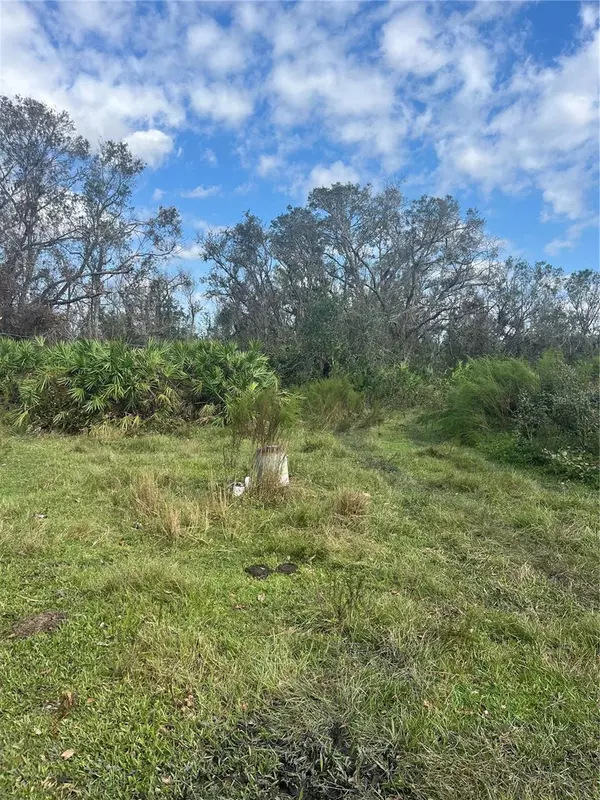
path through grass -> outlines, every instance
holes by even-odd
[[[369,431],[344,435],[299,434],[289,446],[293,485],[288,497],[230,499],[217,491],[226,433],[202,428],[179,437],[157,435],[102,441],[89,438],[1,436],[0,443],[0,751],[0,797],[219,800],[302,797],[306,800],[398,798],[414,800],[591,798],[597,796],[595,647],[598,643],[596,497],[592,489],[494,465],[475,452],[453,446],[411,442],[400,420]],[[55,631],[21,638],[12,635],[19,620],[46,611],[64,612],[66,619]],[[254,562],[274,567],[292,560],[298,572],[255,581],[243,569]]]

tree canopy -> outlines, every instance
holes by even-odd
[[[313,189],[304,205],[290,207],[267,224],[249,211],[236,224],[199,237],[201,255],[207,264],[205,296],[215,305],[209,332],[213,337],[235,340],[243,346],[259,340],[285,378],[291,382],[329,373],[333,368],[364,371],[401,360],[439,368],[470,356],[497,354],[535,358],[548,348],[559,349],[571,358],[596,352],[600,327],[600,274],[589,269],[568,274],[546,263],[499,257],[497,246],[476,209],[462,210],[453,196],[406,199],[399,185],[391,184],[376,192],[370,185],[338,184]],[[145,167],[124,142],[107,141],[91,144],[78,134],[69,115],[30,98],[0,98],[0,333],[25,337],[40,334],[56,338],[121,338],[140,344],[150,337],[179,338],[196,335],[200,303],[194,279],[176,267],[183,234],[178,209],[161,205],[155,213],[140,212],[132,196]]]

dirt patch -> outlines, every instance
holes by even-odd
[[[292,562],[285,562],[277,566],[275,570],[263,564],[256,564],[245,567],[244,571],[253,578],[258,579],[265,579],[275,573],[290,575],[298,571],[298,566]]]
[[[12,631],[11,638],[26,638],[39,633],[53,633],[67,618],[66,613],[55,611],[46,611],[39,614],[33,615],[17,622],[13,627]]]

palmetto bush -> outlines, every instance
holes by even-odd
[[[241,351],[234,343],[222,343],[203,340],[196,342],[180,342],[169,345],[174,363],[179,365],[184,375],[185,394],[194,404],[215,403],[224,408],[231,393],[241,392],[254,383],[263,388],[275,388],[278,384],[277,378],[270,366],[267,358],[260,350],[258,344],[251,344],[247,351]]]
[[[121,342],[80,341],[47,346],[40,342],[18,342],[0,339],[0,385],[4,407],[11,409],[18,423],[39,428],[78,431],[103,422],[118,421],[124,427],[138,426],[145,422],[165,422],[180,418],[190,419],[203,418],[206,405],[214,406],[218,412],[223,411],[229,398],[252,384],[265,387],[277,387],[277,380],[264,355],[255,346],[243,353],[235,345],[206,341],[187,343],[150,343],[141,349]]]
[[[8,407],[18,401],[18,389],[19,381],[42,363],[48,352],[43,339],[39,338],[32,340],[18,341],[0,336],[0,407]]]

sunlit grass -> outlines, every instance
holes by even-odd
[[[392,419],[377,428],[334,437],[326,433],[297,433],[289,444],[292,485],[288,494],[230,496],[226,490],[225,431],[203,428],[179,436],[29,437],[3,433],[0,439],[0,631],[0,798],[171,798],[236,800],[304,795],[313,798],[512,798],[593,798],[596,790],[595,727],[597,619],[597,498],[590,488],[492,464],[476,451],[408,437],[412,426]],[[24,639],[9,638],[15,621],[46,610],[65,611],[68,620],[55,632]],[[298,572],[254,581],[243,570],[250,563],[276,566],[289,560],[298,564]],[[75,700],[66,714],[62,699],[69,691]]]

